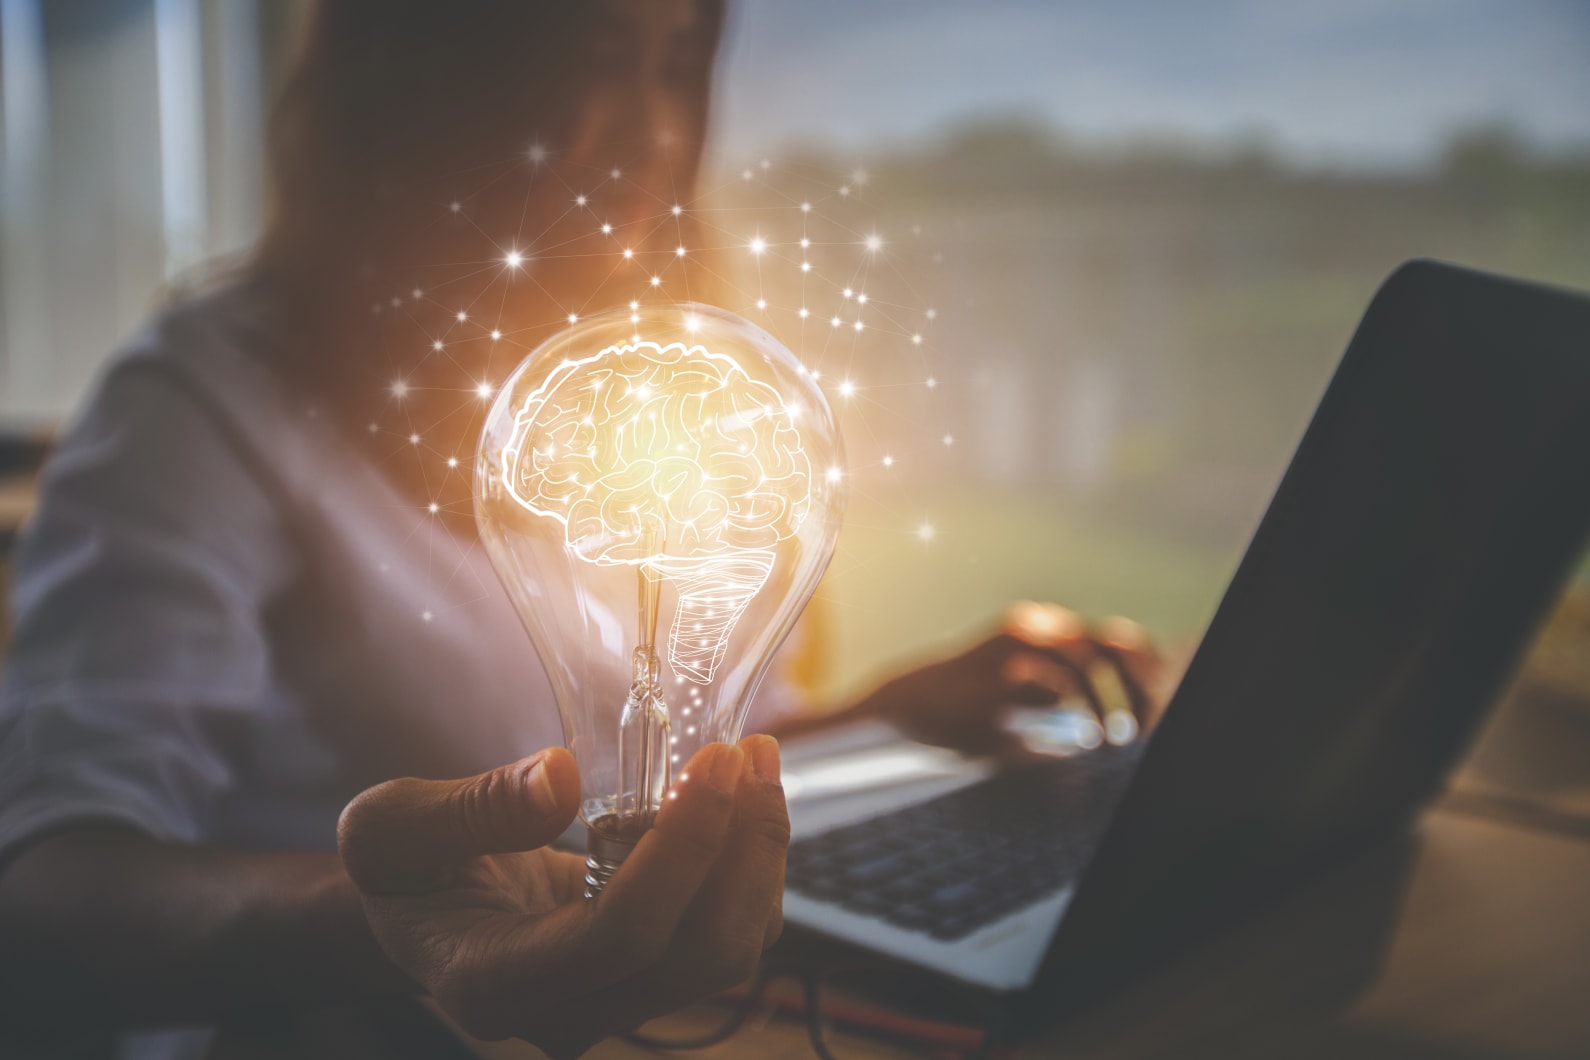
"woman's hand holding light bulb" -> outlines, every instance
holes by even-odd
[[[545,848],[574,820],[581,795],[577,768],[570,753],[557,747],[485,774],[458,781],[395,780],[370,789],[350,803],[339,824],[339,845],[348,873],[360,889],[371,929],[389,957],[420,984],[463,1029],[480,1038],[522,1037],[557,1057],[578,1055],[600,1040],[744,981],[782,928],[782,889],[789,832],[776,740],[756,734],[735,745],[711,744],[691,757],[652,826],[595,902],[584,898],[584,859]]]

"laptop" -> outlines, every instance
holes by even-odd
[[[919,966],[1008,1000],[1017,1029],[1044,1024],[1238,911],[1278,894],[1351,848],[1408,825],[1462,754],[1578,559],[1590,534],[1590,297],[1428,261],[1410,261],[1386,279],[1363,318],[1153,738],[1003,771],[878,733],[833,734],[787,747],[785,772],[793,825],[784,908],[787,923]]]

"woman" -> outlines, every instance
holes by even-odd
[[[442,210],[463,174],[487,174],[538,136],[564,166],[621,176],[606,203],[616,224],[633,227],[641,255],[672,250],[645,240],[645,221],[694,186],[705,128],[711,67],[723,15],[716,0],[446,5],[348,0],[320,5],[273,125],[274,213],[259,252],[238,276],[175,304],[111,364],[54,455],[14,570],[15,635],[0,695],[0,968],[11,1020],[64,1050],[81,1034],[210,1025],[240,1010],[428,991],[469,1030],[484,1036],[520,1035],[562,1055],[741,980],[777,933],[787,826],[771,737],[703,749],[655,828],[596,903],[579,899],[580,859],[543,849],[575,816],[579,778],[561,742],[545,678],[458,513],[467,513],[467,481],[443,457],[467,451],[481,408],[456,399],[456,362],[407,357],[388,300],[431,262],[477,258],[480,231],[535,231],[553,246],[567,193],[496,194],[487,178],[464,211]],[[1102,645],[1058,609],[1040,609],[966,653],[899,678],[831,717],[888,717],[921,737],[978,751],[998,749],[997,706],[1084,689],[1089,660],[1127,658],[1137,644]],[[573,256],[547,269],[518,307],[523,341],[557,325],[573,297],[589,312],[614,295]],[[203,1031],[161,1032],[121,1040],[146,1055],[191,1055],[203,1049]],[[433,460],[385,461],[383,452],[420,443]]]

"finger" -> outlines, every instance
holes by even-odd
[[[1008,695],[1014,697],[1009,701],[1029,705],[1045,705],[1054,703],[1068,691],[1076,691],[1084,698],[1095,715],[1102,721],[1106,710],[1102,697],[1083,664],[1061,650],[1040,651],[1028,648],[1008,656],[1001,665],[1000,677]]]
[[[1111,616],[1100,624],[1097,634],[1098,653],[1113,667],[1130,701],[1132,712],[1145,732],[1157,718],[1160,705],[1150,690],[1159,661],[1145,629],[1138,623],[1120,616]]]
[[[738,786],[730,843],[713,869],[693,909],[701,911],[700,930],[706,937],[751,951],[752,964],[760,952],[776,940],[782,928],[782,897],[786,857],[790,836],[790,825],[781,779],[780,749],[776,738],[758,733],[740,742],[748,760]],[[728,983],[734,985],[750,976],[748,972]]]
[[[1082,616],[1071,610],[1050,602],[1020,601],[1007,611],[1004,630],[1008,637],[1019,645],[1015,650],[1038,651],[1072,675],[1075,688],[1083,695],[1092,711],[1102,722],[1106,720],[1107,707],[1088,671],[1089,664],[1101,654],[1098,643]]]
[[[655,821],[593,903],[593,958],[610,969],[609,983],[660,961],[666,951],[680,922],[724,848],[733,818],[736,791],[746,758],[742,748],[715,743],[694,754],[656,816]]]
[[[1001,701],[1027,706],[1053,705],[1076,686],[1072,672],[1045,655],[1032,651],[1023,651],[1007,657],[1000,667]]]
[[[406,778],[390,781],[366,790],[348,804],[338,821],[338,846],[347,872],[360,888],[371,894],[419,893],[445,885],[455,866],[476,856],[529,850],[549,844],[571,824],[579,803],[579,773],[571,755],[564,748],[551,748],[506,766],[462,780],[441,781]]]
[[[1030,601],[1019,601],[1007,610],[1003,627],[1007,633],[1035,648],[1054,648],[1088,641],[1087,622],[1077,613],[1054,603]]]

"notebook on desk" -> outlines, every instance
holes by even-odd
[[[1237,911],[1275,895],[1349,848],[1404,825],[1443,785],[1590,534],[1590,298],[1432,262],[1411,262],[1389,277],[1368,309],[1158,730],[1146,746],[1102,748],[1004,774],[901,745],[789,747],[787,771],[794,827],[785,898],[786,922],[922,967],[999,996],[1022,1026],[1049,1021]],[[895,782],[841,792],[835,769],[865,777],[869,754]]]

